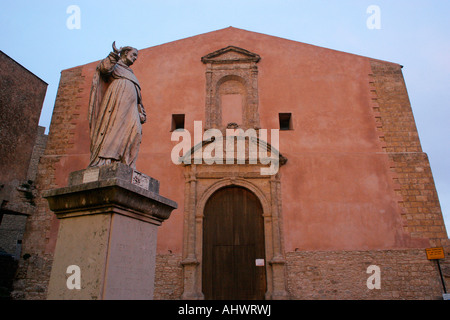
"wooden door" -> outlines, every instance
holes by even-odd
[[[266,292],[266,277],[265,266],[256,266],[256,259],[265,259],[264,228],[261,204],[255,195],[246,189],[238,187],[226,187],[213,194],[205,206],[203,228],[202,289],[206,299],[219,300],[263,300]]]

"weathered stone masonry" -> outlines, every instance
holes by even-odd
[[[74,144],[73,135],[74,121],[82,104],[77,104],[81,91],[80,85],[85,81],[80,68],[75,68],[62,72],[53,114],[45,153],[40,159],[36,181],[36,186],[38,193],[36,203],[38,210],[28,218],[22,250],[23,259],[20,261],[18,274],[15,281],[13,294],[16,299],[45,299],[53,258],[54,243],[49,242],[52,230],[57,229],[57,222],[54,215],[48,207],[47,201],[41,197],[42,191],[62,187],[56,183],[56,167],[61,158]]]
[[[292,295],[298,299],[324,299],[328,300],[341,299],[373,300],[410,299],[440,299],[442,292],[438,271],[434,262],[428,261],[424,250],[410,250],[355,251],[303,252],[292,252],[287,254],[287,265],[289,277],[288,287]],[[377,265],[380,269],[381,289],[369,290],[366,283],[370,275],[366,272],[370,265]]]
[[[403,209],[403,216],[406,222],[405,231],[409,232],[413,238],[430,238],[430,246],[450,246],[446,232],[438,197],[427,155],[422,150],[415,122],[402,73],[401,66],[397,65],[372,61],[371,66],[373,71],[371,84],[374,94],[374,110],[378,112],[377,121],[380,137],[385,145],[383,149],[389,156],[393,165],[391,169],[397,175],[396,180],[399,186],[396,191],[402,199],[399,204]]]

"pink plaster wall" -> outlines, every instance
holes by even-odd
[[[280,152],[290,160],[281,169],[282,209],[285,251],[303,250],[378,249],[412,247],[426,243],[418,240],[414,243],[403,229],[397,197],[395,193],[387,155],[383,153],[375,126],[375,121],[370,104],[370,90],[369,85],[370,59],[354,55],[230,27],[217,31],[141,50],[137,62],[132,67],[141,84],[144,104],[149,116],[143,130],[143,139],[137,166],[138,170],[161,181],[161,195],[176,201],[179,207],[158,231],[158,252],[182,253],[184,198],[184,169],[171,163],[170,152],[177,142],[171,142],[171,126],[172,114],[186,114],[186,127],[192,134],[194,121],[205,121],[205,65],[199,60],[202,56],[230,45],[240,47],[260,55],[262,59],[258,64],[259,76],[259,109],[262,129],[279,129],[278,113],[287,112],[292,113],[294,130],[280,132]],[[69,172],[87,167],[89,156],[89,132],[87,118],[87,109],[92,76],[98,61],[82,67],[85,79],[78,117],[75,121],[75,145],[60,161],[58,171],[58,184],[65,187]]]

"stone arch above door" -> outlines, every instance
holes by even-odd
[[[203,212],[205,207],[206,203],[215,192],[225,187],[232,186],[237,186],[245,188],[254,193],[261,203],[263,209],[264,215],[266,212],[270,212],[270,204],[267,198],[263,192],[253,183],[244,178],[234,176],[229,178],[223,178],[212,184],[204,191],[198,202],[196,211]]]

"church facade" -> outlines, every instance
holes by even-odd
[[[442,247],[448,252],[450,246],[427,154],[422,150],[400,65],[230,27],[216,31],[141,50],[137,61],[132,68],[141,85],[142,98],[147,114],[137,165],[137,170],[160,181],[160,193],[178,203],[178,208],[158,230],[155,299],[436,299],[442,296],[442,284],[435,263],[427,259],[425,248]],[[36,184],[40,192],[66,186],[69,173],[86,168],[90,162],[88,113],[89,95],[98,61],[62,71],[46,151],[40,162]],[[21,260],[21,268],[16,281],[16,295],[26,299],[45,299],[59,223],[43,198],[36,201],[39,210],[28,219],[22,250],[29,258]],[[449,282],[448,259],[441,261],[445,281]],[[239,146],[239,136],[243,132],[245,142]]]

